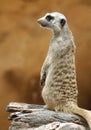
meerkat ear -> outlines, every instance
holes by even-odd
[[[61,19],[60,22],[61,26],[63,27],[64,26],[66,22],[65,19]]]

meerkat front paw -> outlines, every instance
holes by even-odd
[[[40,82],[41,86],[44,86],[46,78],[46,72],[44,72],[41,77]]]

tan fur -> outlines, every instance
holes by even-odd
[[[43,26],[45,26],[52,29],[54,33],[53,37],[50,44],[47,56],[42,67],[41,72],[41,85],[43,85],[42,98],[43,96],[44,101],[48,108],[57,111],[62,111],[68,113],[73,113],[78,114],[84,117],[87,121],[89,125],[89,126],[91,130],[91,112],[84,109],[79,108],[77,104],[77,97],[78,93],[76,77],[75,60],[75,45],[73,37],[71,32],[68,26],[67,21],[64,15],[61,14],[56,12],[51,13],[47,14],[46,15],[38,20],[39,23]],[[65,26],[60,25],[59,20],[60,20],[63,19],[67,22],[63,25]],[[47,16],[51,16],[55,18],[52,19],[47,21]]]

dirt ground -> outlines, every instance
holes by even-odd
[[[77,47],[76,56],[77,78],[79,90],[79,96],[78,100],[79,102],[79,106],[83,107],[87,109],[91,109],[91,72],[91,0],[71,0],[67,1],[59,0],[44,0],[46,1],[40,0],[0,0],[0,118],[0,130],[7,130],[10,123],[7,119],[8,115],[5,111],[6,107],[9,102],[21,102],[41,104],[43,103],[41,96],[41,88],[39,84],[39,80],[40,70],[48,49],[49,42],[51,38],[52,34],[49,30],[41,29],[37,23],[37,19],[42,16],[47,12],[51,12],[58,11],[62,13],[67,17],[69,25],[73,33],[75,38],[75,42]]]

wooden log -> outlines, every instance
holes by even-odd
[[[10,128],[9,126],[9,130],[89,130],[89,128],[87,122],[81,117],[77,115],[73,114],[68,114],[61,112],[57,112],[50,110],[46,108],[42,105],[27,104],[23,103],[11,103],[7,106],[6,110],[9,112],[12,112],[9,117],[9,121],[10,119],[12,122]]]

